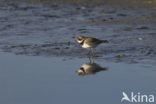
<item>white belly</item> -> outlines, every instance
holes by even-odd
[[[87,44],[83,44],[82,47],[85,48],[91,48],[91,46]]]

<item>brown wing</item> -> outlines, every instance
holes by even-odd
[[[100,40],[95,38],[88,38],[85,40],[85,44],[86,43],[89,45],[93,45],[91,46],[96,45],[97,45],[103,42],[103,41]]]

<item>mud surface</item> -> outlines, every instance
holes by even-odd
[[[140,8],[122,8],[105,5],[101,6],[94,7],[90,6],[78,6],[70,4],[60,4],[60,5],[53,3],[44,4],[40,3],[20,2],[14,2],[10,0],[4,1],[0,0],[0,4],[0,48],[5,52],[11,52],[17,54],[29,55],[38,56],[49,56],[47,57],[56,56],[63,56],[71,58],[74,57],[87,57],[88,50],[82,49],[75,41],[76,35],[81,35],[95,37],[101,39],[105,39],[109,40],[109,44],[103,44],[96,48],[96,58],[101,58],[107,60],[118,62],[122,61],[130,63],[136,63],[140,62],[145,59],[151,60],[155,60],[156,54],[156,46],[155,48],[156,40],[156,12],[155,10]]]

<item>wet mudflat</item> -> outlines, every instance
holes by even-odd
[[[95,37],[101,39],[106,39],[110,41],[109,44],[104,44],[99,46],[96,50],[96,56],[105,59],[118,62],[122,61],[130,63],[137,63],[144,59],[155,59],[156,53],[155,43],[156,29],[156,12],[154,9],[138,8],[122,8],[110,6],[103,5],[99,6],[86,6],[67,4],[60,4],[50,3],[28,2],[12,1],[8,0],[7,2],[3,1],[0,2],[0,31],[0,47],[3,51],[7,52],[11,52],[17,54],[41,56],[57,56],[78,57],[85,57],[88,52],[80,47],[75,41],[76,36],[81,35]]]
[[[107,67],[107,70],[106,70],[90,75],[79,76],[76,72],[84,64],[88,62],[88,59],[84,58],[85,59],[80,59],[76,58],[71,60],[64,60],[64,58],[60,58],[56,57],[49,58],[38,56],[38,57],[15,55],[1,52],[0,55],[1,59],[0,60],[0,77],[1,75],[0,82],[1,86],[0,87],[0,103],[5,104],[40,104],[47,103],[45,104],[57,103],[80,104],[80,103],[84,104],[107,103],[112,104],[116,103],[120,103],[123,91],[128,94],[132,91],[137,93],[140,92],[146,94],[156,94],[156,85],[155,81],[156,77],[156,65],[133,64],[113,63],[101,60],[99,61],[95,60],[96,64],[102,67]]]

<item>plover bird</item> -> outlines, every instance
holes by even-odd
[[[91,62],[83,64],[79,70],[77,70],[77,74],[80,75],[85,75],[94,74],[101,71],[107,70],[107,68],[106,67],[102,67],[99,65],[95,63],[89,63]]]
[[[76,40],[82,47],[83,48],[89,49],[90,50],[89,53],[92,52],[93,57],[94,55],[94,48],[96,48],[99,44],[104,43],[108,43],[108,41],[106,40],[100,40],[95,38],[82,36],[78,36]]]

